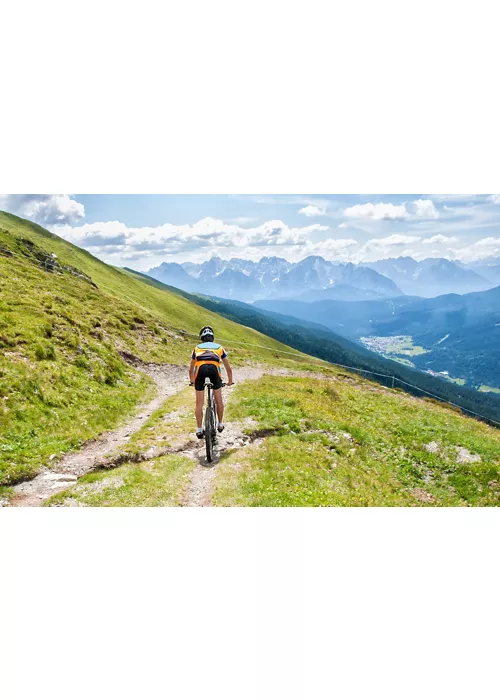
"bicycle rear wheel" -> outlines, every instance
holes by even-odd
[[[214,447],[215,421],[213,407],[209,400],[205,413],[205,435],[206,451],[207,461],[211,463],[213,461]]]

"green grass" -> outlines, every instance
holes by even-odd
[[[151,382],[130,369],[119,353],[124,350],[147,362],[187,364],[196,339],[180,331],[196,334],[206,323],[213,325],[217,334],[225,339],[233,364],[238,365],[249,360],[281,365],[281,356],[275,351],[288,348],[280,343],[210,312],[174,293],[148,285],[131,273],[111,267],[37,225],[0,211],[0,247],[12,251],[11,257],[0,253],[0,477],[0,487],[34,475],[47,461],[50,455],[77,449],[81,443],[118,424],[133,412],[139,401],[151,395]],[[52,273],[45,268],[47,259],[62,266]],[[262,344],[266,349],[252,349],[242,343]],[[304,355],[304,362],[314,362]]]
[[[175,454],[167,455],[143,462],[135,463],[132,457],[153,447],[162,448],[176,448],[187,443],[192,435],[195,426],[193,389],[189,387],[166,400],[162,407],[154,412],[138,432],[132,435],[130,441],[119,449],[115,454],[127,453],[132,459],[116,468],[89,474],[80,478],[76,484],[50,498],[44,505],[113,506],[119,507],[138,506],[171,506],[180,505],[185,491],[187,477],[194,467],[194,463],[191,459]]]
[[[149,381],[130,372],[125,373],[117,386],[103,386],[99,381],[75,366],[46,362],[41,362],[36,375],[22,362],[11,361],[8,365],[0,368],[0,392],[3,396],[0,424],[2,438],[0,446],[0,478],[4,484],[14,483],[23,478],[33,476],[52,454],[59,456],[66,452],[75,450],[84,442],[102,431],[116,426],[122,419],[133,411],[139,399],[147,397],[153,393]]]
[[[4,486],[0,486],[0,505],[6,505],[10,502],[9,501],[13,494],[12,488],[10,487]]]
[[[413,340],[411,336],[405,336],[401,338],[395,339],[393,343],[389,342],[387,346],[387,352],[390,354],[399,354],[411,356],[415,356],[427,353],[428,351],[421,346],[415,345],[413,344]]]
[[[494,429],[430,402],[412,398],[398,391],[385,391],[373,384],[331,369],[329,379],[293,378],[269,376],[237,386],[228,408],[228,420],[241,422],[249,434],[261,442],[227,452],[221,459],[215,482],[214,506],[500,506],[500,434]],[[139,464],[128,462],[115,469],[85,476],[67,490],[52,497],[46,505],[128,506],[139,505],[180,505],[194,462],[179,455],[169,455]],[[187,442],[193,427],[192,391],[186,389],[165,403],[132,438],[126,449],[132,454],[145,451],[152,446],[176,447]],[[458,464],[455,447],[464,447],[481,457],[481,463]],[[428,452],[424,446],[432,441],[439,445],[438,454]]]
[[[466,505],[483,506],[500,505],[500,433],[494,429],[461,416],[448,409],[394,392],[381,391],[367,382],[356,385],[318,380],[268,377],[236,388],[236,398],[229,411],[229,419],[243,421],[249,418],[256,422],[247,431],[263,430],[272,433],[259,445],[229,454],[223,459],[215,484],[215,505],[266,506],[390,506],[431,505],[454,506]],[[456,447],[461,447],[481,456],[481,463],[458,464]],[[428,452],[424,445],[434,441],[439,444],[439,455]]]
[[[416,356],[430,352],[421,346],[417,346],[413,344],[412,336],[369,336],[361,339],[366,347],[370,349],[383,354],[390,359],[398,360],[397,356],[401,355],[408,356]]]
[[[127,463],[109,472],[98,472],[86,475],[80,478],[77,485],[52,497],[44,503],[45,506],[66,505],[105,507],[144,507],[153,506],[160,507],[181,505],[189,474],[193,468],[193,461],[183,456],[172,454],[138,464]]]
[[[465,379],[461,378],[457,378],[451,377],[449,375],[448,380],[460,386],[464,386],[466,383]]]
[[[125,447],[120,448],[120,453],[124,450],[130,454],[139,454],[152,447],[176,447],[185,443],[195,428],[194,408],[195,402],[194,391],[190,386],[169,398],[160,409],[156,410],[144,424],[140,430],[135,433]]]

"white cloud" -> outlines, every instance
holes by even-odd
[[[330,258],[347,253],[352,250],[353,247],[359,245],[358,241],[351,239],[337,239],[330,238],[313,243],[309,241],[304,245],[300,252],[302,258],[311,255],[320,255],[326,258]]]
[[[308,217],[319,216],[326,216],[326,208],[321,208],[317,206],[311,205],[307,205],[299,210],[298,213],[304,215]]]
[[[20,195],[13,194],[0,196],[0,207],[10,212],[45,226],[64,225],[73,225],[81,220],[85,215],[84,205],[74,199],[71,195],[63,194],[48,195],[44,194],[26,194]]]
[[[461,260],[468,261],[474,261],[493,256],[500,256],[500,238],[488,237],[475,242],[468,246],[454,250],[455,257]]]
[[[384,247],[389,246],[405,245],[416,242],[420,240],[419,236],[406,235],[402,234],[392,234],[392,235],[378,239],[371,239],[368,243],[379,245]]]
[[[434,219],[439,217],[439,213],[435,207],[434,203],[429,199],[418,199],[413,202],[414,215],[418,218]]]
[[[234,256],[255,259],[272,254],[296,261],[310,255],[320,255],[328,259],[366,263],[377,259],[407,255],[420,259],[433,255],[472,261],[491,256],[500,256],[500,239],[498,235],[498,208],[493,204],[500,204],[500,195],[480,195],[470,207],[457,205],[449,198],[454,209],[451,218],[443,205],[437,210],[429,196],[399,204],[366,202],[345,209],[346,220],[333,219],[332,227],[339,227],[338,235],[358,236],[365,241],[367,230],[373,229],[372,236],[380,236],[362,243],[351,238],[329,238],[317,240],[323,236],[334,235],[326,225],[315,222],[302,226],[289,226],[279,219],[270,220],[258,226],[256,219],[244,216],[223,220],[207,217],[192,224],[130,227],[119,221],[107,221],[87,224],[82,222],[85,212],[83,205],[70,195],[0,195],[0,207],[45,225],[56,233],[107,261],[120,265],[135,263],[143,270],[164,260],[203,260],[215,253],[225,256]],[[293,212],[302,206],[301,213],[305,216],[332,214],[335,205],[325,200],[294,201]],[[405,218],[405,225],[393,227],[403,232],[390,235],[390,222]],[[370,218],[373,223],[364,225],[353,219]],[[479,229],[483,238],[473,243]],[[363,195],[368,199],[375,195]]]
[[[301,227],[290,227],[280,220],[268,221],[259,226],[245,227],[207,217],[191,225],[179,225],[167,224],[155,227],[129,227],[117,221],[86,224],[74,227],[68,226],[55,227],[55,232],[109,262],[120,265],[130,265],[139,269],[147,269],[165,260],[175,260],[182,262],[186,260],[201,261],[213,254],[228,258],[235,256],[256,260],[270,254],[269,247],[274,247],[273,254],[295,262],[309,255],[320,255],[328,259],[346,262],[366,263],[388,257],[411,256],[419,260],[430,256],[476,260],[493,255],[500,256],[500,238],[484,238],[476,243],[458,248],[458,238],[437,233],[428,237],[401,233],[371,239],[363,244],[353,238],[339,238],[329,237],[323,240],[317,240],[329,227],[317,224]]]
[[[386,237],[371,239],[359,248],[353,257],[357,262],[369,262],[384,258],[405,255],[409,255],[414,256],[418,250],[410,249],[401,250],[401,247],[420,242],[421,237],[401,234],[394,234]]]
[[[237,217],[230,219],[229,218],[230,223],[239,224],[239,225],[243,225],[251,223],[257,220],[255,217],[251,217],[241,216],[242,217]]]
[[[191,225],[180,225],[166,224],[156,227],[129,227],[118,221],[101,222],[83,225],[78,227],[62,226],[55,229],[58,234],[76,244],[90,249],[97,254],[111,253],[116,254],[121,253],[123,257],[140,252],[145,257],[149,255],[168,255],[205,248],[226,247],[244,248],[249,246],[302,245],[308,241],[312,233],[329,230],[327,226],[316,224],[303,227],[290,227],[279,220],[273,220],[256,227],[245,228],[236,224],[228,224],[218,219],[207,217]]]
[[[394,205],[391,203],[367,203],[355,205],[344,210],[344,215],[349,218],[362,219],[387,220],[395,221],[407,219],[409,215],[404,204],[400,205]]]
[[[416,199],[408,205],[404,203],[397,205],[390,203],[369,203],[355,205],[344,210],[344,215],[349,218],[395,221],[399,221],[413,219],[435,219],[439,217],[439,213],[431,199]]]
[[[330,260],[343,261],[348,261],[352,259],[354,254],[354,249],[359,245],[358,241],[351,239],[337,239],[329,238],[322,241],[313,242],[309,240],[303,245],[299,246],[281,247],[276,253],[279,257],[283,257],[292,262],[299,261],[310,255],[318,255]],[[254,247],[236,251],[238,256],[254,260],[258,260],[265,255],[269,255],[269,251],[261,247]],[[221,257],[232,257],[233,253],[227,252],[221,249]]]
[[[422,240],[422,244],[456,244],[458,241],[457,237],[453,236],[449,237],[441,234],[436,235]]]

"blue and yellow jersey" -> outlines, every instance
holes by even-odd
[[[224,348],[220,345],[214,342],[204,342],[195,347],[192,354],[192,360],[195,361],[195,370],[194,375],[196,375],[200,366],[204,364],[211,364],[216,365],[220,374],[220,362],[228,356]]]

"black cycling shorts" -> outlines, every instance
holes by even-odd
[[[218,369],[215,365],[211,364],[202,364],[199,368],[195,378],[195,389],[198,391],[204,391],[205,379],[207,376],[213,384],[214,389],[218,389],[222,388],[222,380],[219,373]]]

